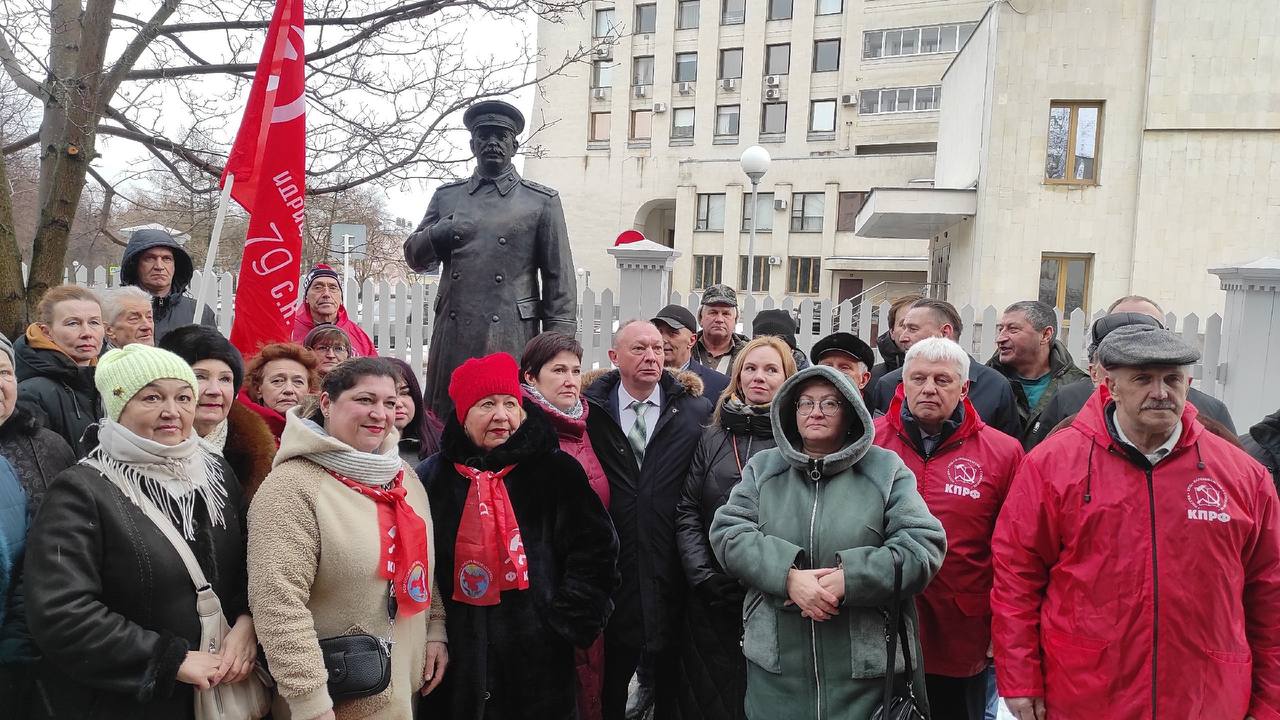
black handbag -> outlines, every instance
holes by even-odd
[[[893,599],[885,631],[887,659],[882,703],[871,716],[870,720],[928,720],[920,710],[916,702],[910,645],[906,621],[902,613],[902,569],[903,561],[898,548],[888,547],[894,561],[894,588]],[[906,681],[905,694],[900,695],[895,692],[895,675],[893,671],[895,663],[897,642],[900,638],[904,659]]]
[[[367,634],[346,635],[320,639],[319,643],[324,664],[328,674],[327,688],[330,696],[334,701],[367,697],[381,693],[389,686],[391,679],[391,657],[392,635],[397,609],[393,584],[388,582],[387,612],[389,620],[388,635],[386,639]]]

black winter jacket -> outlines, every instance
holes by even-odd
[[[1076,365],[1065,344],[1055,339],[1051,344],[1048,358],[1050,379],[1048,384],[1035,407],[1030,406],[1024,390],[1013,368],[1000,363],[998,350],[986,364],[1006,377],[1016,400],[1019,419],[1020,431],[1013,436],[1023,444],[1024,450],[1029,450],[1035,443],[1034,433],[1051,398],[1061,388],[1078,381],[1089,379],[1088,375]]]
[[[201,629],[196,610],[196,595],[189,575],[176,550],[151,520],[110,481],[87,465],[77,465],[62,473],[51,487],[29,536],[26,560],[26,607],[30,632],[42,652],[30,717],[54,719],[79,718],[134,720],[180,720],[194,716],[192,687],[176,680],[177,671],[188,650],[199,647]],[[229,622],[248,612],[243,508],[239,483],[224,462],[226,495],[225,527],[212,527],[202,501],[196,501],[196,540],[189,545],[218,595]]]
[[[617,586],[617,539],[604,506],[589,485],[585,472],[572,456],[560,450],[557,432],[536,404],[525,399],[526,420],[504,444],[484,454],[471,442],[453,413],[449,414],[441,440],[441,452],[417,466],[430,500],[436,540],[436,580],[446,608],[446,624],[450,645],[449,667],[441,686],[424,699],[421,710],[425,716],[460,720],[571,720],[577,716],[574,647],[588,647],[601,632],[612,610],[611,595]],[[499,605],[477,606],[454,601],[454,548],[471,481],[454,469],[455,462],[493,472],[513,463],[518,466],[504,479],[529,564],[530,586],[527,591],[504,591]]]
[[[67,442],[59,435],[41,426],[34,416],[24,407],[18,406],[0,428],[0,454],[12,464],[27,495],[28,513],[28,525],[33,521],[46,492],[59,473],[75,464],[76,458]]]
[[[1265,466],[1271,473],[1278,489],[1280,489],[1280,411],[1264,418],[1252,427],[1248,433],[1240,437],[1243,448],[1255,459]]]
[[[870,369],[870,379],[864,391],[864,398],[870,400],[869,395],[883,376],[901,367],[905,354],[891,337],[890,331],[886,330],[877,337],[877,345],[882,361]]]
[[[686,370],[695,374],[703,381],[703,396],[714,406],[720,396],[729,385],[729,377],[717,371],[713,370],[691,358],[687,365]]]
[[[1095,389],[1091,378],[1086,377],[1063,386],[1044,404],[1043,409],[1035,423],[1030,430],[1026,449],[1030,450],[1046,438],[1063,420],[1080,412]],[[1237,432],[1229,412],[1221,401],[1193,387],[1188,390],[1187,401],[1197,409],[1199,413],[1223,424],[1233,434]]]
[[[675,542],[675,511],[692,459],[712,406],[702,395],[702,382],[690,372],[664,372],[660,381],[662,402],[641,469],[620,425],[617,389],[622,379],[616,369],[584,382],[583,398],[592,405],[586,426],[596,455],[610,483],[610,511],[619,539],[619,565],[622,581],[607,641],[660,654],[670,643],[675,614],[683,602],[685,582]]]
[[[1001,373],[980,363],[971,356],[969,367],[969,399],[985,423],[1019,440],[1022,426],[1017,401],[1009,382]],[[902,367],[885,374],[874,387],[869,383],[868,409],[877,417],[886,414],[902,377]]]
[[[740,720],[745,717],[746,665],[741,649],[742,625],[741,611],[746,588],[727,574],[713,555],[708,534],[716,511],[726,503],[730,493],[741,479],[741,469],[757,452],[776,447],[769,414],[750,414],[722,406],[719,424],[705,429],[693,457],[677,510],[677,542],[686,578],[692,590],[687,597],[682,618],[680,676],[686,679],[677,689],[677,700],[683,720],[706,719]]]
[[[137,271],[139,256],[146,250],[158,247],[170,248],[174,256],[174,273],[169,294],[163,297],[153,297],[154,339],[157,344],[170,330],[193,323],[196,300],[186,294],[194,273],[193,263],[187,251],[165,231],[152,229],[137,230],[132,234],[121,261],[121,284],[141,286]],[[216,317],[211,305],[205,305],[199,324],[216,327]]]
[[[25,335],[14,343],[16,373],[18,381],[18,405],[26,410],[44,426],[66,440],[77,458],[84,457],[97,443],[93,435],[86,437],[86,431],[103,417],[105,412],[94,382],[94,366],[77,366],[68,355],[56,350],[32,347]]]

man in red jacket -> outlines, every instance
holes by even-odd
[[[999,691],[1018,720],[1098,720],[1110,718],[1280,719],[1280,544],[1276,491],[1264,469],[1234,445],[1204,430],[1187,398],[1189,367],[1200,355],[1173,332],[1144,324],[1112,330],[1095,351],[1108,375],[1071,424],[1037,446],[1020,466],[995,532],[994,634]]]
[[[932,514],[942,522],[947,536],[947,553],[940,571],[917,601],[921,642],[929,702],[934,720],[982,720],[985,708],[991,635],[990,591],[992,584],[991,539],[998,514],[1023,452],[1017,440],[985,424],[967,397],[970,358],[956,342],[942,338],[930,338],[913,343],[905,355],[902,379],[886,415],[875,419],[875,444],[898,454],[917,477],[917,485]]]

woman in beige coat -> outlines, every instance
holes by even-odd
[[[279,692],[272,716],[300,720],[377,717],[381,720],[411,720],[415,693],[429,693],[441,682],[447,659],[443,605],[433,582],[434,546],[427,496],[410,467],[400,460],[394,421],[398,370],[383,359],[359,358],[344,363],[326,376],[318,410],[290,409],[274,467],[255,496],[249,511],[249,595],[261,641]],[[397,610],[391,633],[391,683],[381,694],[334,703],[329,694],[319,639],[342,635],[367,634],[387,638],[389,626],[387,601],[389,588],[395,590]]]

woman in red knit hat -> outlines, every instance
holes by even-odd
[[[574,648],[588,648],[600,633],[612,609],[610,597],[618,583],[616,536],[606,511],[576,459],[560,450],[556,431],[537,404],[523,398],[516,362],[510,355],[499,353],[466,361],[454,371],[448,391],[456,412],[447,418],[439,453],[419,465],[418,472],[427,488],[439,547],[435,569],[452,644],[449,670],[439,690],[426,697],[421,708],[426,717],[500,717],[506,720],[552,720],[577,718]]]

